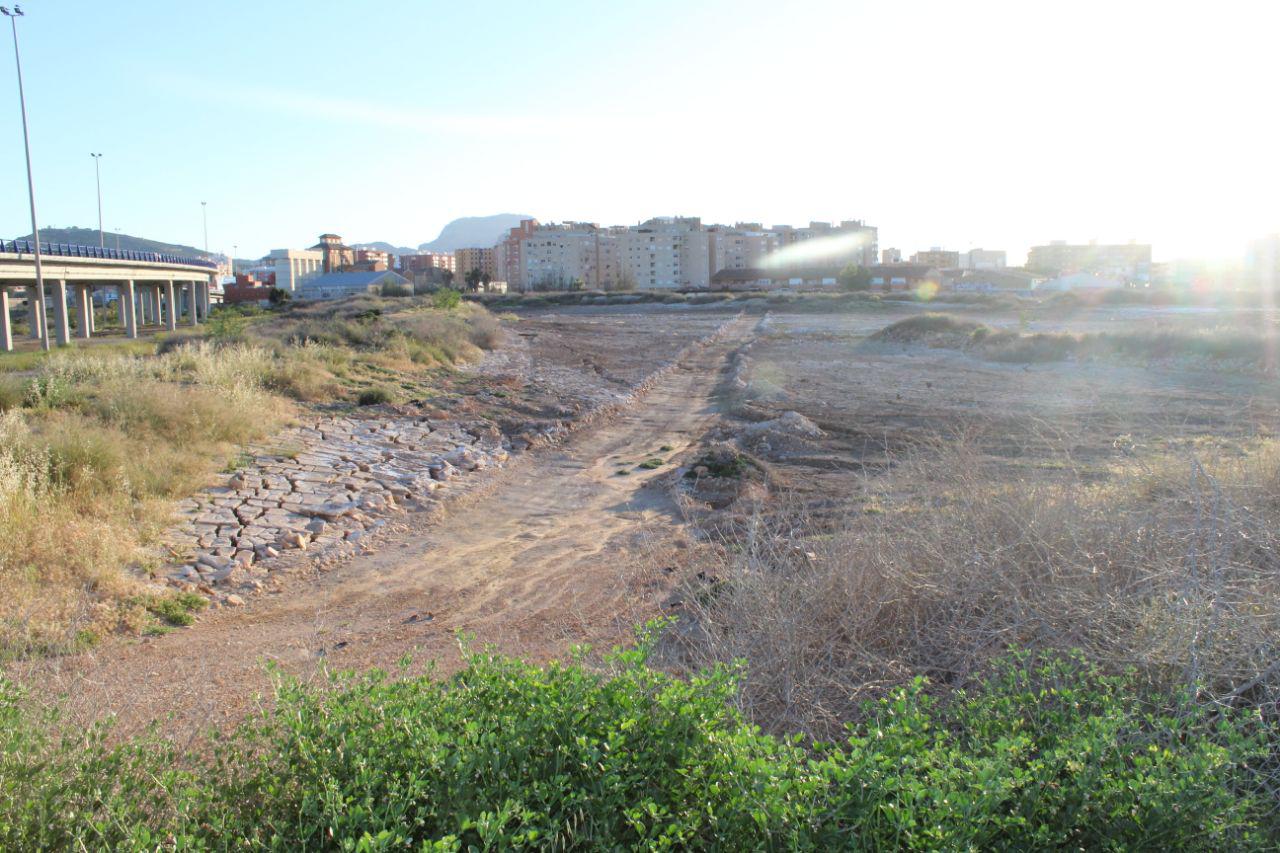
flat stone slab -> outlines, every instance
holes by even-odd
[[[178,522],[161,538],[167,553],[184,557],[184,563],[171,565],[166,575],[176,584],[205,586],[255,582],[248,573],[269,571],[283,550],[347,548],[387,522],[386,515],[401,511],[399,504],[418,499],[469,471],[501,466],[508,458],[510,444],[487,433],[480,439],[450,421],[433,425],[420,416],[366,418],[341,417],[319,420],[312,426],[294,428],[277,437],[279,442],[301,448],[291,459],[264,452],[217,484],[178,503]]]

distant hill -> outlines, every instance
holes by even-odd
[[[498,214],[489,216],[475,217],[467,217],[456,219],[446,225],[435,240],[419,245],[418,250],[425,252],[451,252],[460,248],[479,247],[491,247],[512,228],[518,226],[521,220],[533,218],[523,214]]]
[[[109,231],[105,236],[105,244],[107,248],[134,251],[144,251],[189,256],[206,256],[204,251],[191,246],[167,243]],[[99,246],[99,231],[95,228],[66,227],[68,228],[40,228],[41,243],[61,243],[88,246]],[[14,238],[18,240],[32,240],[32,234]]]
[[[402,246],[396,246],[390,243],[382,241],[375,241],[373,242],[351,244],[353,248],[362,249],[369,249],[386,252],[396,255],[410,255],[415,254],[417,250],[410,247]]]

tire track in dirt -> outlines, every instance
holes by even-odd
[[[244,607],[210,613],[191,628],[144,642],[112,644],[95,652],[35,666],[25,678],[44,694],[65,694],[72,714],[86,719],[118,714],[124,732],[171,713],[170,730],[190,732],[238,719],[254,707],[255,695],[269,691],[268,660],[303,678],[315,677],[325,668],[393,668],[404,655],[413,654],[417,670],[433,659],[446,672],[460,661],[455,633],[462,630],[507,652],[536,659],[560,655],[574,642],[609,643],[626,641],[635,622],[654,612],[665,591],[646,570],[658,560],[677,560],[686,536],[676,507],[666,489],[645,487],[670,468],[646,471],[633,467],[669,444],[668,459],[697,442],[720,412],[717,391],[730,354],[752,336],[755,320],[740,316],[709,344],[692,348],[652,383],[641,400],[604,422],[580,429],[559,447],[545,450],[503,473],[484,495],[450,512],[439,524],[382,541],[378,551],[272,597],[259,597]],[[634,471],[630,476],[617,476],[618,461]]]

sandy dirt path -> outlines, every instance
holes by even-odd
[[[278,594],[257,597],[243,607],[206,614],[194,627],[144,641],[113,643],[97,651],[42,665],[27,676],[44,693],[61,695],[85,718],[117,714],[124,732],[168,714],[174,732],[224,724],[242,716],[270,686],[264,666],[270,660],[306,679],[325,668],[393,667],[405,654],[413,654],[416,670],[434,659],[445,672],[458,663],[458,630],[508,652],[536,659],[562,654],[574,643],[608,644],[627,640],[635,623],[655,613],[665,594],[663,564],[677,562],[688,539],[667,489],[649,485],[670,467],[646,472],[632,466],[655,455],[669,459],[700,438],[718,413],[716,393],[728,355],[750,337],[755,320],[734,320],[716,342],[694,349],[632,406],[606,423],[578,431],[561,446],[532,454],[498,475],[483,495],[452,510],[437,524],[383,540],[377,551],[318,576],[293,580]],[[633,473],[617,475],[620,461]]]

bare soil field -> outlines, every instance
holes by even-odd
[[[792,410],[806,416],[826,434],[821,439],[763,450],[791,486],[826,497],[848,494],[848,487],[907,451],[921,453],[940,443],[962,442],[1013,477],[1042,477],[1064,468],[1101,474],[1109,465],[1153,453],[1240,445],[1255,438],[1273,436],[1280,425],[1280,388],[1267,376],[1211,370],[1195,365],[1102,363],[1009,364],[982,360],[956,350],[868,342],[867,335],[908,314],[904,308],[891,314],[837,314],[817,316],[772,312],[738,370],[743,383],[735,411],[744,421],[765,421]],[[1133,328],[1170,322],[1158,311],[1087,312],[1075,320],[1053,320],[1054,331],[1076,332]],[[983,314],[982,320],[996,326],[1018,326],[1018,317]],[[1214,316],[1207,323],[1230,323],[1230,317]]]
[[[26,674],[49,696],[70,696],[84,718],[119,715],[126,731],[167,716],[176,732],[224,724],[248,713],[269,685],[268,662],[305,676],[326,668],[391,667],[411,655],[413,671],[456,666],[459,631],[531,660],[562,656],[574,643],[621,643],[643,619],[681,609],[694,573],[707,587],[704,553],[720,548],[757,511],[797,512],[832,527],[849,514],[882,513],[890,501],[927,502],[920,479],[901,490],[891,476],[905,461],[923,464],[945,447],[962,446],[980,462],[986,478],[1012,482],[1106,476],[1111,466],[1171,451],[1240,450],[1280,427],[1280,392],[1268,377],[1165,366],[1083,363],[1017,365],[983,362],[957,351],[869,343],[866,337],[896,320],[922,312],[918,305],[877,305],[836,313],[758,304],[746,313],[657,305],[537,309],[508,320],[509,340],[479,367],[458,374],[445,396],[415,404],[432,413],[481,418],[497,424],[509,443],[533,422],[563,426],[555,440],[516,456],[508,469],[477,473],[474,484],[430,513],[402,515],[345,560],[311,561],[297,554],[275,583],[240,607],[208,612],[189,629],[158,637],[116,642],[76,656],[33,664]],[[721,478],[707,450],[727,441],[749,454],[760,476]],[[1016,324],[1020,318],[1007,314],[984,322]]]

